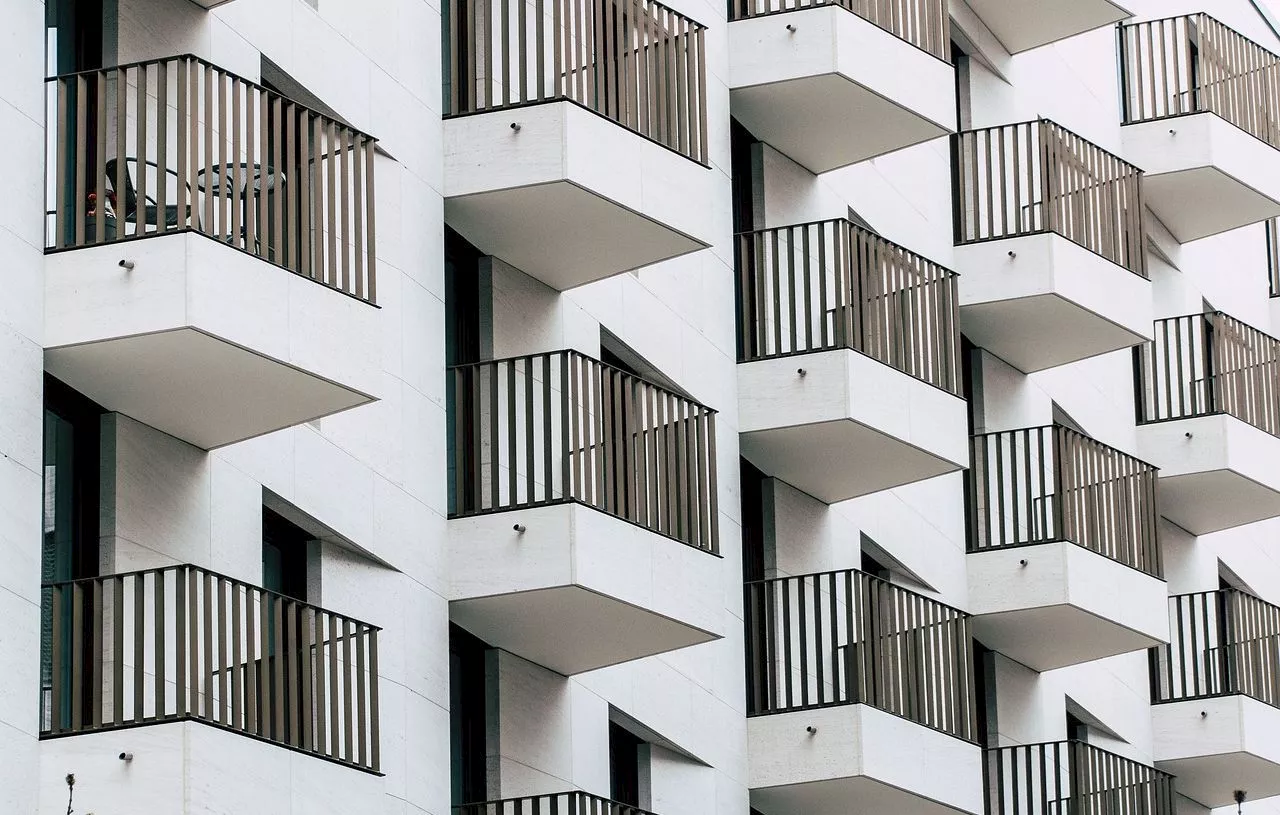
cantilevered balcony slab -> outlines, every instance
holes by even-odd
[[[975,633],[985,645],[1037,670],[1049,670],[1142,649],[1167,640],[1168,614],[1157,528],[1155,493],[1156,471],[1151,465],[1065,427],[1056,425],[974,436],[973,463],[969,474],[970,530],[967,570]]]
[[[1167,587],[1164,581],[1068,541],[971,552],[967,557],[968,582],[975,635],[984,645],[1040,672],[1139,650],[1167,641]]]
[[[1122,129],[1124,158],[1144,168],[1147,206],[1181,243],[1191,241],[1280,216],[1280,151],[1213,113],[1208,112],[1168,119],[1127,124]]]
[[[732,114],[752,133],[813,172],[819,173],[871,158],[951,133],[955,128],[955,87],[952,67],[945,60],[846,9],[834,4],[737,19],[728,24]]]
[[[50,254],[46,260],[46,370],[110,410],[118,411],[203,449],[211,449],[299,424],[373,401],[379,389],[377,307],[195,232],[183,232],[115,245],[92,246]],[[119,264],[123,258],[134,264],[130,271]]]
[[[1280,709],[1244,695],[1229,695],[1220,697],[1157,704],[1152,707],[1155,764],[1161,769],[1176,775],[1178,792],[1208,808],[1234,806],[1234,790],[1247,790],[1249,801],[1280,795]]]
[[[482,251],[499,258],[557,290],[565,290],[707,247],[713,233],[712,209],[707,206],[714,178],[706,167],[573,102],[557,101],[514,109],[492,111],[445,119],[445,222]]]
[[[448,523],[451,570],[450,619],[492,645],[567,676],[718,639],[723,633],[720,559],[696,548],[579,503],[568,503],[450,519]]]
[[[966,466],[966,406],[959,397],[855,351],[838,349],[738,364],[739,412],[742,454],[762,470],[829,504],[960,470]]]
[[[983,811],[982,751],[977,745],[864,704],[855,704],[748,718],[749,782],[751,806],[765,815],[846,815],[851,812],[890,812],[905,815],[943,815],[947,813],[979,813]]]
[[[1160,467],[1159,490],[1162,514],[1191,533],[1201,535],[1257,521],[1280,516],[1280,439],[1230,415],[1218,414],[1140,425],[1137,429],[1140,455]]]
[[[1011,54],[1016,54],[1117,22],[1130,16],[1130,12],[1110,0],[1075,0],[1065,3],[1058,0],[967,0],[968,4]]]
[[[1152,311],[1151,282],[1056,233],[1043,233],[957,246],[953,263],[959,275],[960,312],[963,331],[975,343],[1027,374],[1134,346],[1150,338]]]

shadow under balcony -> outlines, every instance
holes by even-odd
[[[374,236],[374,139],[191,56],[180,57],[52,78],[48,87],[58,138],[50,141],[50,198],[45,284],[45,363],[47,371],[101,404],[206,450],[303,423],[375,400],[379,382]]]
[[[1172,596],[1168,601],[1172,642],[1151,650],[1154,751],[1157,766],[1178,776],[1178,792],[1208,808],[1232,806],[1234,790],[1247,790],[1250,802],[1280,794],[1280,608],[1235,589]]]
[[[493,645],[567,676],[712,640],[722,636],[723,595],[719,588],[715,413],[694,401],[570,350],[457,366],[450,371],[450,494],[451,620]]]
[[[1075,0],[1065,3],[1054,0],[966,0],[967,3],[1010,54],[1016,54],[1116,23],[1130,16],[1130,12],[1112,0]]]
[[[557,290],[564,290],[708,247],[716,228],[708,202],[715,178],[709,171],[705,27],[654,1],[642,0],[619,17],[620,7],[604,0],[550,0],[526,21],[524,5],[506,21],[507,0],[486,0],[466,5],[447,30],[444,194],[446,223],[487,255],[495,256]],[[598,23],[570,32],[561,28],[584,14]]]
[[[973,456],[968,485],[971,525],[967,571],[975,635],[984,645],[1040,672],[1139,650],[1167,641],[1166,596],[1157,532],[1156,469],[1147,464],[1067,428],[1056,425],[980,435],[973,438]]]
[[[1152,296],[1146,268],[1141,171],[1047,119],[959,133],[953,140],[953,181],[955,208],[955,263],[960,276],[960,321],[966,337],[1021,371],[1030,373],[1130,347],[1149,339]]]
[[[739,417],[742,454],[760,469],[827,503],[832,503],[964,469],[967,414],[960,392],[955,274],[846,220],[833,220],[740,234],[737,250],[739,300]]]
[[[1160,468],[1159,486],[1162,515],[1197,536],[1280,515],[1280,341],[1219,311],[1156,321],[1153,341],[1135,350],[1135,376],[1139,453]]]
[[[982,752],[975,739],[975,702],[969,669],[972,657],[969,618],[960,611],[853,569],[747,583],[744,603],[747,661],[749,777],[751,807],[766,815],[845,815],[850,812],[890,812],[908,815],[982,812]]]
[[[375,774],[379,768],[378,628],[189,564],[50,584],[43,589],[43,636],[40,726],[46,754],[76,756],[77,775],[120,770],[117,753],[144,738],[162,753],[216,751],[220,737],[199,724]],[[111,733],[144,725],[161,728],[123,739]],[[181,811],[181,786],[177,797],[163,811]],[[259,753],[257,761],[276,762],[272,754]],[[81,739],[99,746],[86,755]],[[110,767],[98,767],[94,754]]]
[[[986,815],[1062,815],[1066,813],[1130,813],[1134,815],[1175,815],[1175,778],[1165,772],[1079,741],[1072,740],[986,749]]]
[[[1280,57],[1204,13],[1121,26],[1121,52],[1123,121],[1122,136],[1125,157],[1145,169],[1147,205],[1178,241],[1183,243],[1280,216],[1280,123],[1273,111],[1280,100],[1272,78],[1280,66]]]
[[[787,0],[731,0],[729,20],[729,82],[733,115],[754,135],[817,174],[901,149],[955,132],[955,82],[949,59],[949,17],[944,0],[892,0],[875,4],[839,2],[803,3]]]

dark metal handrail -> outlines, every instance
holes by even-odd
[[[955,243],[959,245],[1054,232],[1142,277],[1147,277],[1141,170],[1048,119],[960,132],[952,137]]]
[[[701,549],[718,553],[718,502],[716,468],[715,412],[693,400],[574,351],[561,351],[455,366],[450,371],[451,469],[451,517],[459,517],[573,501],[583,503]]]
[[[1080,741],[1063,741],[987,749],[984,771],[987,815],[1173,815],[1175,796],[1173,775]]]
[[[1171,643],[1151,648],[1150,659],[1153,704],[1232,695],[1244,695],[1280,708],[1280,608],[1236,588],[1174,596],[1169,599]]]
[[[374,173],[376,140],[353,127],[189,54],[63,75],[46,80],[56,133],[47,159],[54,176],[46,247],[53,251],[181,232],[197,232],[371,303],[376,301],[375,206]]]
[[[949,606],[856,570],[843,570],[745,583],[745,609],[748,716],[757,716],[839,705],[863,703],[969,741],[975,739],[976,711],[970,672],[972,641],[968,615]]]
[[[1137,423],[1142,424],[1220,414],[1229,414],[1272,435],[1280,436],[1280,341],[1224,313],[1214,312],[1156,320],[1153,340],[1134,348]]]
[[[43,653],[42,736],[56,736],[183,720],[203,722],[366,770],[379,770],[378,637],[380,628],[194,565],[178,565],[49,584],[43,588],[44,613],[50,635]]]
[[[452,815],[655,815],[645,810],[581,791],[565,792],[465,804],[452,808]]]
[[[709,162],[705,27],[655,0],[534,0],[528,3],[505,0],[452,0],[444,5],[444,57],[446,117],[562,100],[572,101],[702,164]]]
[[[1211,112],[1274,147],[1280,147],[1280,57],[1205,13],[1123,25],[1120,29],[1120,51],[1124,123],[1131,124],[1205,112]]]
[[[1061,541],[1068,541],[1156,577],[1162,577],[1162,557],[1158,541],[1156,493],[1157,469],[1149,464],[1064,426],[1053,425],[978,435],[972,438],[972,464],[969,471],[970,529],[968,549],[972,552]]]
[[[958,352],[960,338],[956,273],[842,218],[739,234],[736,249],[739,309],[739,360],[743,362],[841,348],[853,349],[958,396],[961,380]]]

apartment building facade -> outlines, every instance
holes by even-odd
[[[1280,809],[1280,238],[1280,30],[1266,3],[1249,0],[851,0],[847,2],[631,0],[13,0],[0,61],[8,189],[0,220],[7,283],[0,301],[0,616],[0,811],[19,813],[452,813],[456,815],[933,815],[1186,815]]]

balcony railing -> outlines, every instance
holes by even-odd
[[[1280,341],[1219,311],[1155,321],[1155,340],[1135,348],[1137,422],[1141,424],[1226,413],[1273,435],[1280,436]]]
[[[1274,147],[1280,147],[1280,57],[1204,13],[1121,26],[1121,69],[1124,122],[1130,124],[1210,111]]]
[[[59,76],[48,81],[49,104],[57,136],[49,141],[47,248],[69,249],[186,231],[197,232],[364,300],[375,302],[374,139],[338,121],[190,55]]]
[[[468,804],[453,807],[451,815],[654,815],[644,810],[580,791],[568,792]]]
[[[45,639],[42,659],[41,736],[51,737],[186,720],[209,724],[365,770],[379,770],[378,628],[189,564],[51,584],[44,588]]]
[[[536,0],[528,3],[505,0],[452,0],[444,4],[445,26],[444,60],[446,117],[562,100],[574,102],[702,164],[709,162],[705,27],[652,0]]]
[[[969,618],[965,613],[854,569],[746,583],[745,610],[748,716],[756,716],[832,706],[863,703],[966,740],[975,739],[975,704],[970,677],[972,644]]]
[[[945,0],[729,0],[729,20],[733,21],[794,10],[831,5],[843,8],[942,60],[950,62],[950,19]]]
[[[1054,232],[1143,277],[1147,276],[1143,222],[1142,171],[1049,120],[1040,120],[957,133],[953,138],[953,179],[955,207],[955,240],[957,245]]]
[[[986,815],[1175,815],[1174,776],[1151,767],[1078,741],[1061,741],[986,750]]]
[[[1153,703],[1172,702],[1230,695],[1245,695],[1280,708],[1280,608],[1239,590],[1226,589],[1170,597],[1170,643],[1150,649]]]
[[[958,294],[955,273],[846,220],[837,219],[739,234],[737,249],[740,309],[739,358],[742,362],[842,348],[858,351],[954,394],[960,393]]]
[[[1157,537],[1156,468],[1066,427],[1055,425],[979,435],[972,439],[972,464],[969,476],[971,530],[968,547],[971,552],[1060,541],[1068,541],[1156,577],[1162,577],[1161,555]]]
[[[690,399],[573,351],[561,351],[453,367],[450,379],[452,515],[458,517],[577,501],[703,550],[718,552],[715,412]]]

